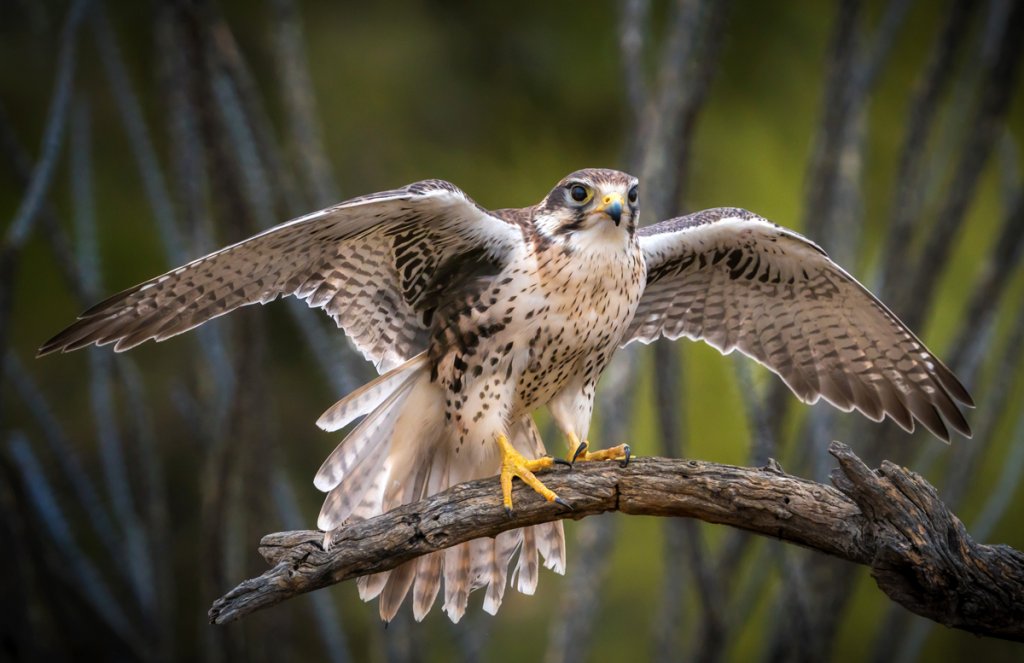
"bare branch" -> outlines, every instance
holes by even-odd
[[[129,583],[141,607],[151,614],[155,598],[153,594],[153,574],[147,549],[143,524],[137,514],[115,403],[113,373],[114,361],[110,354],[93,351],[89,353],[90,365],[90,397],[108,496],[122,533],[126,550],[125,563],[117,566]],[[89,106],[83,97],[78,99],[71,115],[71,168],[75,226],[78,237],[77,263],[86,292],[96,295],[100,289],[99,252],[95,219],[95,207],[92,186],[92,147]]]
[[[410,559],[476,538],[494,536],[503,531],[571,517],[576,519],[610,511],[639,515],[690,517],[774,537],[872,568],[872,572],[883,591],[910,610],[944,624],[979,634],[1024,642],[1024,554],[1007,546],[977,545],[960,522],[942,503],[935,489],[915,473],[888,462],[873,472],[846,446],[834,441],[829,449],[841,465],[831,476],[838,489],[781,473],[775,468],[746,468],[689,460],[643,458],[622,469],[615,463],[582,464],[572,471],[551,471],[544,476],[545,483],[574,504],[574,511],[563,511],[517,483],[514,497],[519,510],[508,518],[499,502],[495,478],[465,483],[421,501],[340,530],[330,552],[322,549],[323,532],[312,531],[281,532],[264,536],[259,551],[273,568],[258,578],[247,580],[214,603],[209,614],[212,623],[223,624],[297,595],[352,578],[393,568]]]
[[[125,61],[108,17],[101,8],[94,13],[92,25],[96,42],[113,97],[121,117],[153,215],[153,219],[170,261],[175,264],[183,263],[188,257],[177,221],[175,206],[156,152],[153,138],[143,114],[141,101],[131,82]]]
[[[57,543],[53,548],[61,558],[62,571],[66,571],[69,583],[73,583],[102,622],[142,659],[147,646],[91,558],[82,552],[63,509],[54,497],[55,493],[32,449],[31,443],[20,432],[14,432],[7,446],[7,450],[18,469],[31,503],[40,522],[49,534]]]
[[[63,143],[64,132],[67,121],[75,68],[78,39],[78,30],[89,3],[85,0],[78,0],[70,9],[61,34],[61,42],[52,98],[42,142],[41,153],[23,199],[5,234],[5,244],[19,249],[30,234],[38,212],[45,199]]]
[[[967,380],[968,384],[976,382],[976,374],[985,353],[985,342],[989,335],[978,331],[990,329],[998,312],[998,304],[1004,292],[1011,284],[1012,279],[1024,256],[1024,187],[1020,187],[1009,204],[1010,208],[1001,226],[998,237],[987,260],[983,263],[981,273],[968,303],[963,319],[971,321],[960,329],[957,341],[953,343],[950,365],[963,369],[962,374]]]
[[[644,64],[644,54],[647,37],[650,6],[649,0],[629,0],[622,4],[619,25],[619,50],[622,62],[624,88],[629,102],[627,106],[631,114],[630,124],[634,129],[632,138],[637,138],[644,119],[644,109],[649,95]],[[637,163],[641,162],[641,154],[635,154],[639,149],[640,145],[633,145],[629,152],[629,163]]]
[[[923,192],[922,179],[928,139],[940,108],[940,101],[950,85],[955,69],[953,65],[970,31],[964,28],[969,25],[978,3],[967,0],[951,0],[944,23],[933,45],[928,61],[915,85],[908,116],[906,133],[900,155],[894,197],[890,210],[889,230],[883,249],[881,283],[886,295],[898,288],[901,281],[897,276],[907,263],[909,250],[913,237],[913,225],[920,212]]]
[[[273,37],[276,50],[278,74],[281,96],[285,103],[295,159],[301,168],[305,182],[315,205],[326,206],[338,200],[339,195],[330,162],[326,152],[320,124],[317,119],[316,101],[309,69],[301,20],[294,0],[271,0],[270,5],[275,19]]]
[[[919,259],[912,286],[908,290],[909,301],[896,303],[896,310],[901,312],[904,322],[911,327],[918,327],[926,314],[938,281],[935,275],[942,272],[955,244],[951,239],[955,236],[973,199],[981,173],[1003,129],[1003,123],[1012,101],[1024,46],[1019,36],[1024,27],[1024,5],[1015,2],[1004,27],[995,57],[985,70],[980,101],[969,124],[974,129],[967,139],[957,164],[954,177],[948,188],[949,192],[945,199]]]
[[[39,428],[55,461],[61,472],[60,483],[69,486],[74,499],[87,516],[85,520],[92,534],[96,536],[106,550],[120,565],[124,549],[120,547],[120,537],[114,524],[114,520],[100,496],[100,492],[86,470],[80,451],[62,426],[51,405],[31,374],[13,351],[8,351],[5,357],[3,377],[12,387],[26,410]]]

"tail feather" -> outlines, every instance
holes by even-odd
[[[470,546],[472,542],[466,542],[452,547],[444,551],[444,568],[445,598],[443,609],[453,623],[458,623],[464,614],[468,603],[468,597],[470,590]]]
[[[416,573],[416,565],[414,561],[403,564],[392,570],[388,578],[384,589],[380,596],[379,609],[381,619],[386,622],[392,621],[412,586]]]
[[[357,472],[350,479],[339,484],[329,492],[322,507],[318,520],[318,528],[325,531],[333,530],[347,520],[375,483],[380,472],[367,471],[362,473]],[[377,448],[372,453],[367,455],[362,463],[357,465],[356,470],[361,465],[380,465],[386,462],[386,448]],[[386,465],[382,471],[386,474],[387,470]]]
[[[392,481],[386,486],[379,509],[383,513],[403,504],[425,498],[432,466],[426,463],[415,464],[411,467],[406,467],[395,461],[388,473],[389,475],[402,476],[415,471],[415,479],[411,481]],[[394,618],[413,584],[418,566],[417,560],[412,560],[392,569],[380,596],[379,610],[382,620],[389,622]]]
[[[516,582],[517,590],[523,594],[530,595],[535,593],[538,580],[538,564],[536,538],[534,528],[530,527],[523,530],[522,542],[516,567],[513,573],[513,582]]]
[[[483,541],[473,540],[456,545],[444,551],[443,564],[444,590],[444,602],[442,608],[454,624],[458,623],[464,614],[468,604],[468,596],[475,587],[477,575],[480,571],[477,561],[478,557],[474,549],[479,549]],[[456,484],[462,481],[475,478],[474,474],[479,472],[478,468],[452,462],[448,466],[448,479],[450,484]]]
[[[565,554],[565,540],[563,522],[561,520],[533,526],[536,537],[538,551],[543,559],[545,568],[559,574],[564,574],[566,565]]]
[[[431,443],[420,440],[409,440],[402,430],[395,430],[395,442],[398,446],[388,459],[390,479],[385,487],[380,509],[384,513],[404,504],[410,503],[426,497],[429,480],[433,467],[428,458],[433,452]],[[407,428],[404,421],[399,424],[399,428]]]
[[[341,442],[322,464],[314,479],[314,486],[323,491],[328,491],[341,484],[346,477],[371,454],[381,448],[388,449],[402,405],[414,386],[418,375],[409,376],[365,419]]]
[[[360,521],[365,520],[381,513],[380,506],[385,481],[388,474],[386,466],[380,469],[374,476],[369,489],[356,507],[349,518],[350,521]],[[391,570],[357,578],[356,583],[358,593],[362,601],[369,601],[378,596],[385,589]],[[324,544],[325,549],[330,549],[330,532],[327,533]]]
[[[364,601],[369,601],[379,596],[385,587],[392,571],[389,570],[357,578],[357,588],[360,599]]]
[[[444,551],[439,551],[420,558],[416,561],[417,567],[413,603],[413,610],[415,621],[422,621],[433,606],[440,589],[444,566]],[[431,462],[431,469],[426,481],[425,495],[432,495],[445,489],[449,484],[449,469],[446,449],[437,449]]]
[[[382,467],[377,472],[359,504],[353,509],[349,518],[349,522],[356,522],[365,520],[381,513],[380,506],[384,483],[387,476],[386,467]],[[325,550],[330,550],[333,544],[333,530],[327,530],[324,539],[323,546]]]
[[[339,430],[358,417],[370,413],[378,407],[419,369],[426,365],[426,353],[421,353],[408,361],[385,373],[374,380],[353,391],[325,411],[316,422],[319,427],[327,432]]]
[[[383,466],[378,469],[372,481],[371,486],[362,499],[352,512],[349,519],[356,522],[366,520],[382,513],[381,509],[381,505],[385,482],[388,476],[388,468]]]
[[[507,581],[510,560],[521,543],[522,539],[522,530],[512,530],[500,534],[495,538],[491,547],[491,554],[487,587],[483,608],[486,612],[492,615],[496,614],[502,602]]]
[[[413,598],[413,612],[416,622],[422,621],[429,612],[435,601],[440,589],[443,570],[444,553],[440,551],[416,559],[416,571]]]
[[[491,579],[491,574],[494,552],[494,538],[482,538],[469,541],[470,567],[469,576],[471,580],[470,585],[470,592],[488,585]]]

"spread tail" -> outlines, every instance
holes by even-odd
[[[459,460],[447,442],[442,389],[430,381],[429,367],[424,355],[419,355],[345,397],[325,412],[317,424],[328,431],[341,428],[360,416],[367,415],[322,464],[313,483],[327,494],[317,525],[326,532],[324,546],[331,546],[331,531],[347,522],[366,519],[442,491],[466,477],[466,468],[451,468]],[[414,619],[421,621],[436,601],[444,578],[444,611],[454,623],[459,621],[465,612],[471,591],[486,587],[484,610],[495,615],[502,601],[512,558],[519,552],[512,578],[520,592],[532,594],[537,584],[539,553],[547,568],[564,574],[566,545],[561,521],[506,532],[496,537],[474,540],[415,559],[391,570],[357,579],[360,598],[368,601],[378,596],[381,619],[391,621],[411,591]],[[508,431],[511,442],[522,453],[536,457],[544,454],[543,444],[532,420],[527,417],[512,425]],[[491,473],[488,469],[470,468],[471,479]]]

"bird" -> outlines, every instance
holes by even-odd
[[[726,355],[736,349],[775,372],[800,400],[811,404],[822,398],[845,412],[855,409],[877,422],[887,416],[909,432],[919,423],[948,443],[951,429],[969,438],[971,432],[960,406],[975,406],[963,384],[888,308],[809,239],[742,208],[718,207],[640,227],[638,178],[616,170],[588,168],[567,175],[535,206],[487,211],[452,183],[434,179],[352,199],[282,224],[123,291],[90,308],[40,348],[39,355],[107,344],[122,352],[148,340],[163,341],[240,307],[292,295],[328,313],[380,375],[342,398],[319,417],[318,426],[335,432],[359,420],[319,468],[313,484],[327,494],[317,522],[328,548],[335,530],[473,479],[499,475],[503,507],[512,510],[511,483],[517,477],[558,508],[571,508],[535,475],[556,463],[629,461],[628,444],[591,452],[588,437],[598,379],[617,349],[632,343],[684,337],[707,342]],[[411,592],[413,617],[421,621],[435,603],[444,582],[443,610],[454,623],[465,614],[470,591],[486,588],[483,609],[496,614],[508,583],[531,595],[537,586],[539,565],[565,573],[565,538],[560,519],[449,547],[356,581],[361,599],[379,598],[380,618],[390,622]],[[532,416],[544,406],[567,443],[565,456],[549,457]]]

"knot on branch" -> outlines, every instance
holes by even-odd
[[[829,451],[839,462],[840,468],[832,472],[832,483],[859,506],[866,521],[863,532],[867,549],[872,550],[871,571],[878,585],[890,598],[915,612],[947,626],[1019,640],[1024,619],[1024,553],[1004,545],[981,545],[973,540],[962,523],[943,503],[934,487],[918,474],[886,460],[874,472],[844,444],[833,442]]]

